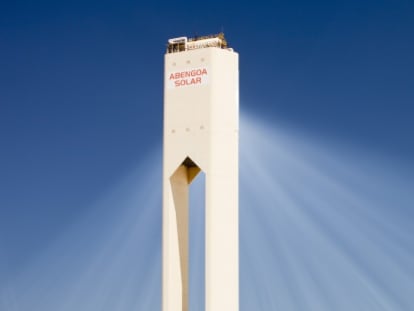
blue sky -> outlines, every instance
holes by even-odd
[[[224,30],[229,43],[240,55],[240,102],[242,113],[283,131],[302,133],[297,141],[300,146],[306,137],[313,137],[324,149],[347,155],[351,167],[358,171],[372,164],[373,169],[365,174],[390,181],[381,188],[404,193],[403,198],[383,206],[400,223],[404,217],[412,223],[412,200],[405,189],[412,184],[414,151],[414,56],[414,3],[410,1],[351,1],[275,1],[247,3],[212,1],[208,2],[72,1],[18,1],[0,4],[0,274],[0,289],[14,283],[38,261],[54,262],[53,247],[68,232],[84,232],[75,230],[107,195],[139,167],[145,171],[160,165],[162,130],[162,106],[163,56],[168,38],[215,33]],[[411,258],[413,241],[409,241],[407,254],[404,258]],[[113,210],[108,207],[105,214],[111,220]],[[331,170],[325,168],[327,175],[334,172],[335,165]],[[312,155],[310,149],[305,149],[305,154]],[[403,305],[405,299],[395,298]],[[132,178],[139,185],[142,181]]]

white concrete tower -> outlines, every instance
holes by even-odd
[[[239,311],[238,218],[238,131],[239,125],[238,54],[228,48],[222,33],[214,36],[191,38],[183,37],[169,40],[165,60],[164,103],[163,212],[163,311],[189,311],[188,296],[189,280],[188,276],[189,258],[188,243],[189,239],[188,200],[189,185],[199,172],[203,171],[206,177],[205,198],[205,291],[205,311]]]

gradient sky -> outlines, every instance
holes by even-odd
[[[0,283],[12,279],[36,258],[95,202],[140,163],[148,160],[154,150],[160,150],[162,135],[162,106],[163,56],[167,40],[172,37],[209,34],[224,31],[229,43],[240,55],[240,103],[242,111],[258,116],[270,124],[282,124],[341,146],[369,152],[385,159],[389,170],[398,169],[411,178],[414,174],[414,1],[257,1],[248,3],[232,1],[183,2],[173,1],[86,1],[15,1],[0,3],[0,265],[5,265]],[[160,165],[158,154],[154,159]]]

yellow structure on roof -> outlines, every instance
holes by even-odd
[[[202,48],[213,47],[218,47],[223,49],[227,49],[228,45],[223,32],[217,34],[210,35],[204,36],[198,36],[187,38],[189,37],[181,37],[175,38],[168,40],[167,53],[173,53]]]

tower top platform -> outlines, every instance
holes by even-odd
[[[224,49],[233,50],[228,48],[228,45],[223,32],[222,33],[205,36],[197,36],[188,38],[184,36],[183,37],[173,38],[168,40],[167,49],[166,53],[177,53],[186,51],[211,47],[216,47]]]

